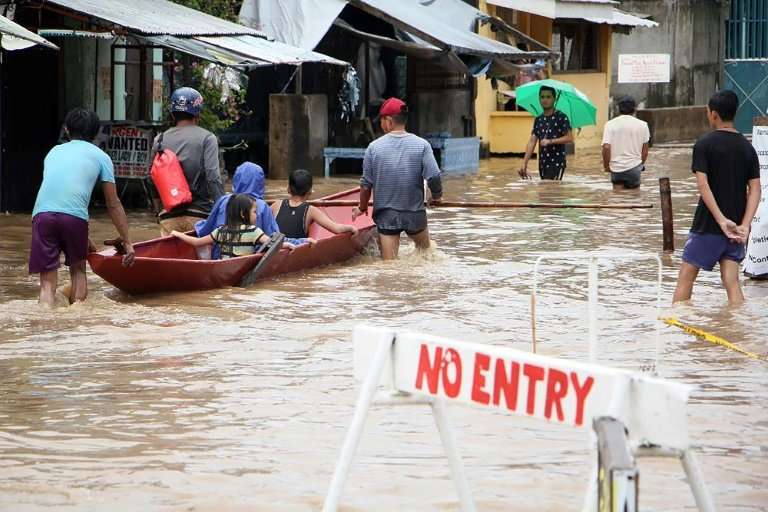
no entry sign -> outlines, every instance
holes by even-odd
[[[686,406],[691,387],[628,371],[533,354],[509,348],[476,344],[411,332],[358,325],[353,333],[355,378],[362,382],[349,430],[344,440],[322,512],[338,512],[342,490],[363,431],[368,410],[374,403],[390,405],[423,403],[430,405],[456,488],[461,510],[465,512],[477,511],[445,410],[445,402],[459,402],[512,415],[521,415],[544,421],[582,428],[590,426],[594,418],[620,420],[637,450],[658,450],[660,455],[680,458],[699,509],[704,512],[714,512],[714,506],[689,445],[686,415]],[[589,479],[584,511],[598,509],[598,468],[596,464]],[[611,498],[611,503],[625,504],[638,502],[619,493]]]
[[[380,384],[398,391],[468,404],[510,414],[526,416],[550,422],[584,428],[590,427],[592,418],[607,415],[619,418],[627,427],[633,440],[682,449],[688,448],[686,408],[690,387],[624,370],[538,355],[509,348],[475,344],[427,335],[361,326],[354,331],[355,375],[359,380],[365,379],[378,341],[384,336],[395,336],[390,359],[384,368]]]

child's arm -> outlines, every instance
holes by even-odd
[[[742,231],[744,239],[743,242],[746,242],[751,226],[752,220],[757,210],[761,197],[761,187],[760,178],[748,180],[748,192],[745,213],[742,219],[739,227]]]
[[[341,224],[334,221],[323,211],[319,208],[314,206],[309,206],[309,223],[315,222],[324,228],[336,234],[347,232],[351,232],[353,235],[357,233],[357,229],[354,225]]]
[[[718,206],[710,187],[708,183],[708,178],[706,173],[695,171],[697,182],[698,190],[703,201],[726,236],[731,240],[741,242],[742,238],[739,227],[733,220],[726,218]]]
[[[200,238],[190,236],[184,233],[175,230],[171,232],[171,235],[193,246],[198,247],[208,245],[212,245],[214,242],[213,238],[210,234]]]

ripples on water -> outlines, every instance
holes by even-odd
[[[538,255],[563,250],[658,251],[661,244],[659,210],[483,210],[441,209],[431,212],[430,226],[438,247],[426,258],[411,254],[392,264],[365,257],[347,264],[274,279],[253,288],[136,298],[126,296],[89,273],[89,302],[49,312],[35,305],[36,279],[25,274],[30,218],[16,214],[0,218],[3,237],[0,249],[0,373],[4,376],[0,412],[0,510],[128,510],[316,510],[320,507],[356,398],[351,365],[351,327],[360,322],[372,322],[527,350],[530,346],[529,300],[532,265]],[[690,403],[690,426],[707,482],[721,511],[763,510],[768,500],[768,382],[765,364],[699,341],[674,328],[662,328],[664,376],[699,386]],[[449,410],[479,510],[574,510],[580,507],[590,462],[586,433],[453,406]],[[455,510],[455,494],[430,414],[419,408],[373,410],[344,494],[349,510]],[[674,190],[676,245],[681,248],[696,203],[695,184],[688,171],[689,150],[653,150],[642,190],[616,194],[600,169],[599,154],[586,154],[572,160],[566,183],[524,183],[516,179],[517,159],[491,160],[477,176],[446,180],[446,197],[467,200],[626,202],[658,202],[656,178],[669,172]],[[634,370],[650,365],[654,354],[656,269],[648,263],[601,262],[601,361]],[[558,260],[545,264],[538,302],[538,337],[542,354],[586,359],[586,270]],[[682,319],[762,354],[766,348],[768,285],[746,282],[747,306],[728,308],[716,273],[706,273],[695,287],[693,304],[674,311]],[[694,510],[694,504],[677,464],[666,460],[640,460],[643,510]],[[135,239],[151,238],[157,230],[148,214],[133,211],[130,221]],[[680,251],[664,258],[664,302],[670,301]],[[91,225],[95,241],[113,234],[105,214],[97,214]],[[355,184],[353,178],[317,184],[318,195]],[[273,182],[269,190],[278,195],[285,184]]]

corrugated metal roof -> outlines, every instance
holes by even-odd
[[[303,62],[314,62],[347,66],[348,63],[320,53],[292,46],[276,41],[268,41],[260,38],[249,36],[237,36],[235,37],[196,37],[197,40],[250,58],[254,58],[274,64],[299,64]]]
[[[130,30],[142,35],[207,36],[228,35],[249,35],[266,38],[262,32],[209,15],[205,13],[176,4],[167,0],[44,0],[47,4],[52,4],[97,18]]]
[[[53,49],[58,50],[57,46],[35,33],[3,16],[0,16],[0,32],[2,36],[0,43],[5,50],[14,50],[27,48],[36,45],[41,45]]]
[[[651,28],[659,26],[656,22],[631,15],[617,9],[613,9],[611,18],[586,17],[582,18],[591,22],[601,24],[607,24],[616,26],[646,28]]]
[[[250,56],[255,56],[276,64],[298,64],[304,62],[313,62],[347,66],[349,63],[318,52],[307,50],[276,41],[268,41],[250,36],[239,36],[237,37],[201,37],[195,38],[217,46]]]
[[[271,65],[271,63],[264,60],[251,58],[232,52],[226,50],[192,38],[183,38],[162,35],[145,37],[146,40],[157,45],[169,48],[184,53],[195,56],[208,61],[213,62],[227,66],[238,67],[243,67],[265,65]]]
[[[523,58],[527,58],[526,53],[514,47],[479,35],[466,29],[462,29],[444,22],[435,15],[436,9],[432,3],[426,4],[415,2],[384,0],[350,0],[351,4],[373,15],[381,18],[397,27],[441,48],[465,54],[484,56],[499,56]]]
[[[250,68],[283,64],[294,65],[306,62],[314,62],[347,66],[346,62],[318,53],[276,42],[250,36],[229,36],[182,38],[171,36],[155,36],[144,38],[153,43],[196,56],[209,61],[233,67]]]

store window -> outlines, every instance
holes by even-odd
[[[553,27],[553,40],[552,49],[561,53],[561,59],[553,65],[555,72],[599,71],[598,50],[598,44],[599,36],[597,24],[585,22],[554,22]]]
[[[118,40],[113,44],[109,41],[100,42],[98,61],[99,68],[97,102],[96,106],[99,117],[104,120],[149,123],[158,123],[162,121],[163,114],[164,82],[173,74],[164,70],[173,63],[164,62],[164,50],[160,47],[126,44],[124,40]]]

